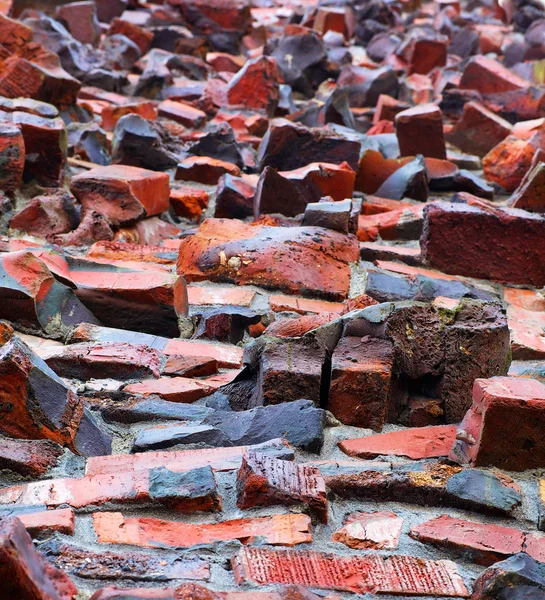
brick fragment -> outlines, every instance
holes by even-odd
[[[42,505],[52,508],[65,504],[77,509],[109,503],[118,504],[149,504],[162,505],[179,512],[186,513],[221,510],[221,500],[218,494],[211,468],[206,466],[177,473],[161,467],[133,472],[87,476],[80,478],[71,478],[37,481],[3,489],[0,493],[0,504],[29,506]]]
[[[371,338],[364,343],[360,337],[347,336],[342,338],[333,353],[332,362],[331,382],[328,399],[328,408],[342,423],[354,426],[368,428],[380,431],[387,420],[389,409],[390,386],[394,356],[392,342]]]
[[[137,472],[144,469],[151,469],[163,467],[175,472],[181,472],[210,465],[214,471],[226,471],[238,469],[241,464],[242,456],[249,448],[283,460],[293,460],[294,453],[283,440],[276,439],[256,446],[242,446],[226,448],[187,450],[178,450],[158,452],[149,452],[137,454],[121,454],[108,457],[93,457],[87,461],[86,474],[92,476],[106,474],[115,475],[121,472]]]
[[[367,459],[371,459],[383,455],[405,456],[414,460],[447,456],[450,452],[455,441],[456,431],[456,425],[415,428],[348,440],[339,442],[340,449],[350,456]]]
[[[420,542],[451,550],[460,555],[469,556],[476,563],[487,566],[513,555],[522,552],[525,541],[525,533],[518,529],[485,523],[481,523],[454,518],[446,515],[441,516],[412,527],[409,535]]]
[[[29,440],[2,438],[0,446],[0,468],[15,472],[23,476],[31,476],[36,478],[45,475],[48,470],[56,466],[63,451],[61,447],[54,443],[48,440]]]
[[[256,294],[251,288],[235,288],[224,286],[205,286],[188,285],[188,300],[190,305],[229,305],[245,307],[250,306]]]
[[[0,572],[2,576],[0,580],[0,594],[5,598],[16,598],[22,600],[48,600],[53,598],[61,600],[70,600],[77,594],[77,588],[64,572],[55,568],[42,557],[33,546],[32,541],[20,520],[14,517],[9,517],[0,520]]]
[[[332,541],[339,542],[351,548],[358,549],[373,549],[378,550],[393,549],[397,548],[403,523],[403,519],[392,512],[388,511],[380,511],[382,512],[364,513],[358,512],[350,514],[346,519],[344,526],[335,532],[332,537]]]
[[[484,156],[511,133],[512,127],[510,123],[485,107],[480,103],[472,101],[465,104],[461,119],[457,122],[451,131],[446,134],[447,141],[464,151],[482,157]]]
[[[147,120],[153,121],[157,119],[158,113],[157,108],[153,102],[143,100],[141,101],[127,102],[121,105],[109,104],[103,107],[100,113],[103,128],[107,131],[114,131],[118,121],[124,116],[128,114],[136,114]]]
[[[254,214],[254,198],[255,188],[242,178],[226,173],[219,178],[216,193],[216,204],[214,216],[218,218],[245,218]]]
[[[175,180],[192,181],[204,184],[213,185],[217,184],[221,176],[227,174],[238,177],[241,173],[239,167],[233,163],[205,156],[195,156],[184,159],[178,164],[175,176]]]
[[[144,396],[155,395],[172,402],[178,402],[191,403],[211,393],[211,387],[204,381],[182,377],[163,377],[153,380],[148,380],[138,383],[130,384],[124,387],[125,394],[135,394]]]
[[[240,71],[229,81],[227,88],[227,99],[230,105],[237,106],[242,106],[250,109],[263,110],[267,116],[273,117],[280,98],[280,90],[279,86],[283,81],[275,59],[266,55],[247,61]]]
[[[45,360],[49,367],[59,375],[63,377],[85,380],[93,378],[112,378],[125,379],[159,377],[165,361],[161,353],[156,350],[143,345],[133,345],[125,343],[110,342],[104,344],[86,343],[76,344],[52,350]]]
[[[293,546],[298,544],[311,542],[311,524],[308,516],[299,514],[282,514],[253,518],[246,518],[209,524],[185,523],[168,521],[152,518],[126,518],[120,513],[95,513],[93,517],[94,527],[99,542],[105,543],[126,544],[144,547],[159,548],[169,547],[176,548],[188,548],[199,545],[211,545],[219,541],[240,540],[245,544],[250,543],[262,538],[265,543],[272,545]]]
[[[86,44],[93,44],[97,42],[100,36],[100,26],[97,17],[97,12],[95,2],[91,1],[80,1],[61,5],[56,8],[56,15],[66,26],[74,38],[80,42]]]
[[[25,149],[23,137],[19,127],[9,123],[0,123],[0,178],[2,191],[7,192],[13,192],[21,186],[25,161]]]
[[[143,56],[150,50],[154,36],[152,31],[148,30],[120,17],[116,17],[111,20],[108,35],[120,34],[125,36],[135,43]]]
[[[545,238],[545,220],[541,215],[501,208],[487,209],[461,204],[434,202],[425,207],[425,220],[424,231],[420,240],[423,258],[425,263],[444,272],[449,273],[516,284],[528,284],[538,287],[545,285],[545,269],[543,245]],[[497,239],[503,240],[501,246],[496,243]],[[489,251],[494,248],[493,254]]]
[[[10,227],[38,237],[44,238],[49,241],[54,241],[57,235],[71,232],[77,223],[77,214],[69,194],[60,194],[39,196],[32,198],[28,204],[11,218],[9,222]]]
[[[206,120],[206,113],[203,111],[190,105],[180,101],[168,100],[168,99],[161,102],[158,106],[158,112],[159,116],[166,118],[181,124],[189,128],[198,128],[203,125]]]
[[[495,94],[528,88],[530,82],[518,76],[495,60],[484,56],[477,56],[470,59],[463,72],[459,85],[460,89],[469,89],[476,90],[483,94]]]
[[[257,548],[244,548],[232,560],[236,583],[240,584],[250,582],[261,584],[300,584],[305,586],[346,591],[362,594],[401,594],[464,597],[468,597],[468,592],[458,572],[455,564],[449,561],[432,561],[405,556],[341,556],[308,551],[275,551]]]
[[[51,535],[55,533],[59,533],[72,536],[75,529],[75,512],[70,508],[64,508],[53,510],[42,510],[40,506],[35,510],[31,507],[26,507],[20,512],[16,510],[0,510],[0,517],[5,518],[11,515],[16,516],[21,522],[29,534],[34,537],[45,535]]]
[[[351,199],[353,195],[355,179],[355,173],[348,163],[344,162],[339,165],[330,163],[319,163],[313,162],[304,167],[288,171],[281,171],[281,175],[292,182],[300,192],[302,196],[310,200],[317,201],[321,198],[327,196],[331,197],[334,201],[340,201],[347,198]]]
[[[177,187],[170,190],[170,206],[176,215],[194,221],[199,222],[203,212],[208,206],[209,196],[207,192],[201,189],[188,186]]]
[[[313,162],[323,162],[337,164],[346,162],[356,171],[359,160],[359,154],[360,142],[353,139],[349,139],[325,130],[307,128],[284,119],[275,119],[270,122],[269,127],[259,148],[258,155],[258,161],[260,169],[270,166],[281,171],[286,171],[304,167]]]
[[[395,117],[395,125],[401,156],[414,156],[418,154],[439,159],[446,159],[446,151],[443,131],[441,110],[435,105],[427,104],[417,106],[398,113]]]
[[[322,523],[327,523],[327,503],[324,480],[316,468],[287,461],[279,460],[260,453],[250,451],[243,455],[242,464],[237,474],[237,507],[244,509],[260,506],[289,505],[303,503]]]
[[[545,385],[536,380],[504,377],[497,377],[489,379],[476,379],[473,391],[473,404],[460,425],[457,434],[457,440],[450,457],[463,464],[469,464],[473,466],[492,465],[508,470],[518,471],[533,468],[538,468],[545,463],[545,458],[539,441],[543,434],[541,424],[541,412],[545,406]]]
[[[545,178],[545,162],[538,162],[535,166],[528,171],[519,187],[508,200],[508,206],[538,213],[545,213],[545,196],[544,192]]]
[[[74,176],[71,183],[71,190],[82,205],[84,210],[92,210],[104,215],[112,225],[121,225],[146,216],[152,216],[168,210],[169,204],[169,179],[167,174],[121,165],[111,165],[104,167],[98,167],[87,172]]]
[[[269,298],[270,307],[275,312],[281,312],[286,311],[295,312],[303,315],[307,313],[334,313],[341,314],[344,310],[344,305],[341,303],[325,301],[281,295],[271,295]]]
[[[210,577],[210,567],[208,563],[202,560],[187,558],[176,555],[157,554],[125,551],[123,552],[93,551],[54,539],[40,545],[40,553],[60,569],[76,577],[89,580],[93,582],[103,580],[119,582],[123,580],[152,582],[185,579],[207,581]],[[150,597],[144,596],[145,600]],[[123,598],[127,600],[126,594]]]
[[[337,463],[332,463],[332,468],[319,464],[318,467],[324,476],[328,488],[340,497],[361,500],[368,499],[414,503],[427,506],[448,506],[462,508],[484,513],[509,514],[521,501],[520,489],[511,479],[502,474],[474,469],[462,469],[437,462],[404,464],[396,463],[391,464],[370,462],[362,465],[351,463],[345,469]]]
[[[354,239],[339,233],[319,228],[308,228],[252,226],[237,221],[220,219],[206,219],[196,234],[181,243],[177,271],[189,281],[209,280],[233,282],[239,284],[253,284],[293,293],[314,292],[329,300],[343,300],[348,293],[349,269],[348,263],[358,254],[357,244]],[[306,248],[303,255],[300,250]]]

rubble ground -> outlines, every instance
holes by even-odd
[[[285,600],[396,599],[545,600],[545,5],[542,0],[137,0],[0,0],[0,600]]]

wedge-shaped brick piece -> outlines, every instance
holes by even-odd
[[[528,469],[541,468],[545,466],[545,449],[541,441],[545,435],[545,385],[537,380],[523,378],[495,377],[490,379],[476,379],[473,390],[473,404],[458,428],[456,441],[450,457],[460,463],[475,466],[494,466],[510,471],[520,471]]]
[[[314,293],[330,300],[343,300],[348,295],[350,275],[349,263],[358,259],[358,246],[355,238],[326,229],[310,227],[282,227],[252,226],[235,220],[225,219],[207,219],[196,234],[182,241],[176,270],[189,281],[199,281],[207,279],[211,281],[258,285],[291,293]]]
[[[59,459],[63,452],[62,448],[58,445],[48,440],[30,440],[3,438],[0,441],[0,469],[5,469],[19,474],[25,476],[31,476],[36,478],[45,474],[50,469],[57,465]],[[3,393],[0,390],[0,399]]]
[[[469,595],[455,564],[450,561],[433,561],[407,556],[343,556],[319,553],[312,551],[276,551],[258,548],[244,548],[232,560],[236,583],[279,584],[299,584],[311,587],[347,591],[360,594],[404,594],[430,596],[465,597]]]
[[[243,457],[241,466],[237,475],[237,507],[244,509],[260,506],[265,506],[303,504],[308,506],[321,522],[327,523],[327,500],[324,480],[317,468],[288,461],[275,459],[258,452],[248,451]]]
[[[169,178],[167,174],[124,165],[112,165],[103,167],[99,167],[72,177],[71,188],[72,192],[80,202],[84,210],[97,212],[107,218],[108,222],[114,225],[121,225],[143,217],[156,215],[169,210]]]
[[[545,213],[545,162],[539,162],[534,167],[529,170],[518,189],[513,194],[509,199],[508,205],[514,208],[522,209],[530,212]]]
[[[253,518],[246,518],[209,524],[203,523],[189,523],[175,522],[152,518],[128,518],[119,513],[95,513],[93,517],[94,527],[99,542],[131,545],[156,548],[186,548],[205,544],[210,545],[220,541],[241,540],[245,545],[261,538],[266,544],[292,546],[301,543],[310,543],[312,539],[310,517],[299,514],[283,514]]]
[[[7,599],[28,600],[71,600],[77,594],[77,589],[66,573],[52,566],[35,549],[31,539],[20,520],[14,517],[0,519],[0,596]]]
[[[372,459],[382,455],[405,456],[414,460],[446,456],[450,453],[456,437],[456,425],[445,425],[443,426],[411,428],[406,430],[392,432],[347,440],[339,442],[340,449],[350,456],[367,459]]]
[[[3,489],[0,493],[0,505],[44,505],[48,507],[55,507],[65,504],[77,509],[109,503],[120,504],[161,504],[179,512],[212,511],[221,509],[221,502],[216,488],[214,476],[210,467],[193,468],[181,473],[177,473],[163,467],[158,467],[152,469],[108,475],[100,475],[39,481]]]
[[[495,94],[523,89],[528,89],[530,82],[520,77],[495,60],[484,56],[476,56],[471,59],[465,67],[459,85],[460,89],[469,89],[476,90],[484,94]]]

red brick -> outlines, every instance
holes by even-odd
[[[355,556],[343,556],[319,553],[314,551],[275,551],[258,548],[244,548],[232,560],[235,581],[239,584],[252,582],[259,584],[300,584],[305,586],[346,591],[362,594],[369,593],[373,594],[380,593],[464,597],[469,595],[455,564],[449,561],[433,561],[406,556],[385,556],[379,555]]]
[[[344,311],[344,306],[342,303],[332,302],[281,295],[271,295],[269,298],[270,307],[275,312],[290,311],[303,315],[307,313],[333,313],[342,314]]]
[[[153,32],[148,30],[122,18],[117,17],[112,20],[108,31],[108,35],[120,34],[126,36],[138,46],[142,54],[145,55],[150,50],[153,39]]]
[[[376,124],[383,120],[394,121],[396,115],[406,109],[411,108],[409,104],[398,100],[386,94],[381,94],[378,98],[373,119],[373,123]]]
[[[216,72],[225,72],[236,73],[244,66],[245,62],[244,58],[240,56],[237,56],[223,52],[208,52],[206,55],[206,62],[210,64]]]
[[[91,1],[81,1],[77,2],[73,2],[56,7],[56,17],[62,21],[66,26],[70,33],[75,39],[84,44],[93,44],[97,42],[100,36],[100,26],[98,21],[95,2]]]
[[[464,110],[461,118],[446,136],[447,141],[456,146],[465,152],[479,156],[484,156],[511,133],[512,127],[510,123],[485,107],[477,102],[467,102],[464,106]]]
[[[11,53],[15,53],[22,50],[32,39],[32,29],[27,25],[17,20],[8,17],[3,14],[0,17],[0,34],[1,44]]]
[[[31,536],[36,536],[40,534],[46,533],[50,535],[56,532],[71,536],[74,535],[75,523],[75,516],[74,511],[70,508],[62,508],[54,510],[42,510],[34,512],[24,512],[17,515],[17,517],[22,523]]]
[[[313,330],[337,318],[340,313],[320,313],[302,316],[294,318],[285,318],[275,321],[268,326],[265,331],[267,336],[279,337],[283,338],[300,337]]]
[[[25,161],[25,149],[23,137],[20,128],[15,125],[8,123],[0,123],[0,186],[3,192],[12,192],[19,188],[22,182],[23,172]]]
[[[221,500],[218,495],[212,473],[204,473],[211,467],[205,467],[196,470],[192,468],[186,472],[178,473],[160,467],[156,469],[119,472],[115,474],[88,475],[81,478],[69,478],[37,481],[0,489],[0,505],[46,506],[49,508],[58,507],[64,504],[76,509],[102,505],[106,503],[121,504],[148,504],[163,505],[179,512],[212,511],[221,510]]]
[[[94,513],[93,518],[95,531],[99,542],[130,545],[155,548],[189,548],[193,546],[210,545],[222,541],[239,540],[244,544],[251,544],[257,539],[263,538],[264,542],[271,545],[293,546],[302,543],[310,543],[312,539],[310,517],[299,514],[280,514],[262,517],[240,519],[215,523],[188,523],[168,521],[154,518],[128,518],[119,513]]]
[[[146,396],[152,395],[156,395],[165,400],[176,402],[191,403],[211,393],[211,388],[203,381],[182,377],[162,377],[155,380],[148,380],[138,383],[130,384],[124,387],[123,391],[128,394],[134,394]]]
[[[351,548],[358,549],[372,549],[376,550],[395,549],[398,545],[403,523],[403,519],[392,512],[388,511],[380,511],[382,512],[364,513],[358,512],[350,514],[345,520],[344,526],[335,532],[332,537],[332,541],[339,542]]]
[[[248,288],[234,288],[219,286],[205,286],[188,285],[188,300],[190,306],[197,305],[219,305],[249,307],[255,297],[256,292]]]
[[[518,76],[495,60],[484,56],[477,56],[470,59],[463,72],[459,85],[460,89],[469,89],[476,90],[483,94],[496,94],[521,89],[527,89],[530,84],[528,81]]]
[[[9,222],[10,229],[18,229],[32,235],[43,238],[49,241],[54,240],[57,235],[70,232],[74,228],[76,217],[76,213],[69,198],[61,192],[61,194],[49,196],[39,196],[32,198],[28,204],[11,218]]]
[[[308,506],[309,510],[323,523],[327,523],[327,500],[324,480],[317,468],[305,465],[299,465],[293,462],[272,458],[259,452],[249,451],[242,456],[242,464],[237,475],[237,507],[244,509],[262,506],[302,504]]]
[[[248,592],[240,591],[218,592],[210,590],[196,584],[189,583],[183,585],[176,590],[176,600],[278,600],[322,600],[323,596],[316,595],[305,588],[298,586],[291,586],[272,592],[262,592],[253,590]],[[329,595],[324,600],[340,600],[339,596],[335,595]],[[103,600],[110,600],[106,598]]]
[[[63,455],[63,451],[61,447],[47,440],[28,440],[3,438],[0,448],[0,468],[15,472],[23,476],[31,476],[36,478],[45,475],[47,471],[58,465],[59,458]]]
[[[503,297],[504,301],[513,306],[525,309],[526,310],[540,312],[545,312],[545,296],[538,291],[516,288],[504,287],[503,292]]]
[[[89,249],[87,256],[93,259],[108,259],[104,264],[109,264],[107,261],[116,261],[123,262],[134,261],[134,263],[139,264],[140,268],[144,269],[149,266],[141,263],[157,263],[157,265],[172,265],[174,252],[169,252],[162,246],[156,246],[126,242],[100,241],[93,244]],[[163,269],[168,272],[168,266]],[[157,268],[162,271],[162,266]]]
[[[219,282],[224,281],[240,284],[252,284],[293,293],[314,293],[330,300],[342,300],[348,295],[350,271],[348,263],[358,259],[358,247],[354,238],[335,232],[319,228],[310,228],[253,226],[235,220],[219,219],[206,219],[196,234],[184,240],[180,247],[177,271],[189,281],[200,281],[206,279]]]
[[[203,125],[206,120],[206,113],[190,105],[180,101],[168,100],[168,99],[161,102],[158,106],[158,113],[160,117],[166,118],[181,124],[189,128],[198,128]]]
[[[232,163],[204,156],[195,156],[184,159],[178,164],[175,176],[175,180],[192,181],[203,184],[216,185],[223,174],[228,174],[239,177],[241,173],[239,167]]]
[[[209,196],[207,192],[201,189],[188,186],[177,187],[170,190],[170,204],[172,209],[176,215],[194,221],[199,222],[203,212],[208,206],[209,200]]]
[[[175,589],[171,588],[159,589],[161,588],[125,588],[110,586],[101,588],[94,593],[89,600],[125,600],[129,597],[134,599],[151,600],[161,599],[168,600],[174,600]],[[193,588],[194,584],[186,584]]]
[[[443,272],[471,277],[494,280],[514,284],[528,284],[538,287],[545,285],[545,218],[528,212],[499,208],[495,209],[440,202],[435,202],[427,205],[424,211],[424,227],[420,242],[424,263]],[[502,240],[502,245],[497,244],[497,240]],[[490,253],[490,248],[494,248],[494,252]]]
[[[345,22],[346,16],[344,8],[330,7],[319,7],[314,20],[313,29],[323,34],[329,31],[335,31],[344,34],[346,30],[346,24]]]
[[[425,104],[408,109],[397,114],[395,118],[396,133],[399,143],[401,156],[405,157],[420,154],[439,159],[446,159],[446,149],[443,131],[442,112],[437,106],[430,104]]]
[[[340,449],[350,456],[366,459],[371,459],[383,455],[405,456],[414,460],[437,457],[448,456],[455,441],[456,431],[456,425],[441,425],[443,426],[415,428],[348,440],[339,442]]]
[[[442,515],[436,518],[413,527],[410,532],[410,536],[421,542],[452,550],[465,556],[470,555],[476,563],[487,566],[504,559],[523,550],[524,534],[521,530],[497,525],[473,522]]]
[[[159,377],[165,360],[160,352],[147,346],[117,342],[107,343],[82,343],[53,349],[47,354],[46,363],[61,377],[85,380],[93,378],[131,379],[136,378]]]
[[[525,210],[532,212],[545,213],[545,195],[544,191],[545,181],[545,163],[539,162],[537,165],[528,171],[524,179],[519,187],[508,200],[508,206]]]
[[[163,467],[175,472],[179,472],[210,465],[214,471],[227,471],[234,470],[240,467],[243,454],[250,449],[254,449],[265,452],[267,450],[276,456],[293,457],[293,452],[288,449],[287,442],[273,440],[258,446],[243,446],[224,448],[211,448],[191,450],[178,450],[132,454],[122,454],[99,457],[92,457],[87,461],[86,472],[87,476],[105,475],[114,475],[127,472],[139,472],[144,469]]]
[[[122,105],[108,104],[102,108],[100,115],[102,122],[102,127],[107,131],[114,131],[116,125],[120,118],[128,114],[138,114],[144,119],[153,121],[157,119],[158,113],[157,107],[152,101],[138,101],[128,102]]]
[[[340,201],[346,198],[352,198],[354,189],[355,177],[355,172],[345,161],[339,165],[328,163],[313,163],[295,170],[280,172],[280,175],[294,183],[299,188],[303,190],[317,188],[320,197],[329,196],[336,201]]]
[[[0,94],[9,98],[27,97],[53,104],[60,108],[65,108],[75,103],[81,85],[78,80],[67,73],[64,69],[59,66],[50,65],[46,67],[17,56],[12,56],[5,61],[0,78]]]
[[[84,210],[93,210],[105,216],[109,222],[115,225],[121,225],[143,217],[159,214],[168,210],[169,206],[169,178],[167,174],[123,165],[112,165],[103,167],[98,167],[87,172],[74,176],[71,183],[71,190],[82,205]]]
[[[543,144],[541,133],[537,133],[528,140],[522,140],[513,136],[509,136],[493,148],[483,158],[483,172],[487,180],[491,181],[498,184],[509,192],[514,192],[521,183],[528,170],[530,169],[536,151],[540,150]]]
[[[443,67],[447,64],[448,42],[443,40],[435,39],[419,39],[412,42],[409,57],[409,75],[416,73],[425,75],[437,67]]]
[[[280,96],[280,90],[279,86],[283,81],[280,71],[274,58],[267,56],[262,56],[246,62],[244,66],[230,81],[227,87],[227,98],[230,105],[239,106],[256,110],[262,110],[270,117],[274,116]]]
[[[23,525],[17,518],[9,517],[0,520],[0,596],[7,599],[28,600],[71,600],[76,595],[78,590],[66,573],[50,564],[38,553]]]
[[[496,466],[506,470],[518,471],[534,468],[542,468],[545,464],[545,449],[541,443],[545,433],[543,414],[545,410],[545,385],[536,380],[505,377],[494,377],[490,379],[476,379],[473,390],[473,404],[458,427],[456,443],[449,458],[461,463],[476,466]]]
[[[331,382],[328,399],[328,409],[344,424],[372,429],[380,431],[387,420],[389,409],[390,386],[393,366],[393,347],[390,341],[373,338],[362,341],[361,337],[346,336],[342,338],[333,352],[332,361]]]

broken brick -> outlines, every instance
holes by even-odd
[[[346,519],[343,527],[336,531],[332,537],[332,541],[339,542],[351,548],[358,549],[367,549],[384,550],[397,548],[403,523],[403,519],[392,512],[386,511],[366,513],[357,512],[350,514]]]
[[[339,443],[340,449],[350,456],[367,459],[372,459],[382,455],[405,456],[414,460],[437,457],[448,456],[455,441],[456,431],[456,425],[430,427],[412,428],[407,430],[391,432],[343,441]]]
[[[279,460],[257,452],[248,451],[242,458],[242,464],[237,474],[237,505],[241,510],[258,506],[268,506],[282,504],[302,504],[308,506],[309,510],[323,523],[328,523],[326,491],[324,481],[317,468],[304,465],[298,465],[294,462]]]
[[[183,187],[172,188],[170,192],[170,205],[173,211],[177,216],[189,219],[189,220],[199,222],[203,212],[208,207],[209,197],[207,192],[198,188],[194,188],[189,186],[181,186]]]
[[[25,149],[23,137],[19,127],[8,123],[2,123],[0,126],[0,155],[1,165],[0,170],[1,190],[7,192],[13,192],[22,184],[23,171],[25,163]]]
[[[401,156],[414,156],[418,154],[439,159],[446,159],[446,152],[442,121],[442,112],[437,106],[429,104],[417,106],[398,113],[395,117],[396,132],[399,143]]]
[[[239,167],[233,163],[205,156],[195,156],[184,159],[178,164],[175,176],[175,180],[191,181],[211,185],[217,184],[220,177],[227,174],[238,177],[241,173]]]
[[[536,380],[502,377],[488,379],[479,379],[475,381],[473,392],[473,404],[459,426],[456,437],[456,442],[450,456],[458,462],[474,466],[493,465],[508,470],[517,471],[533,468],[539,468],[545,461],[539,442],[541,431],[540,411],[545,404],[545,385]]]
[[[145,216],[152,216],[168,210],[169,204],[169,180],[168,175],[138,168],[120,165],[111,165],[104,167],[98,167],[87,172],[74,176],[71,183],[71,190],[82,205],[84,210],[92,210],[104,215],[111,224],[116,225],[124,224]]]
[[[99,542],[105,543],[126,544],[143,547],[160,548],[171,547],[175,548],[210,545],[220,541],[239,539],[245,544],[261,538],[268,544],[290,546],[311,542],[311,526],[309,517],[305,515],[288,514],[284,515],[280,514],[263,517],[241,519],[209,524],[170,522],[153,518],[126,518],[120,513],[95,513],[93,517],[94,527]]]

